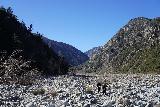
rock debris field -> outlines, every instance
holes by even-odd
[[[5,85],[1,84],[0,87],[0,107],[160,107],[160,75],[156,75],[144,74],[108,74],[108,75],[104,77],[100,76],[70,76],[68,75],[49,78],[40,80],[40,81],[35,84],[31,86],[11,85]],[[106,91],[107,95],[104,95],[102,92],[98,93],[97,88],[97,82],[106,83],[107,85],[107,89]]]

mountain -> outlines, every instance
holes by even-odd
[[[32,33],[32,25],[30,25],[30,27],[26,27],[24,21],[20,22],[14,14],[11,8],[6,9],[4,8],[0,8],[0,56],[0,76],[8,75],[8,73],[11,73],[11,69],[14,73],[11,74],[15,75],[16,72],[17,74],[17,75],[21,76],[28,72],[28,67],[25,70],[23,66],[32,66],[38,69],[39,72],[43,75],[50,75],[65,74],[68,70],[68,65],[64,60],[62,57],[60,57],[44,43],[39,33],[35,34]],[[27,65],[29,60],[33,64],[29,65]],[[13,63],[14,69],[10,68]],[[26,62],[27,63],[22,63],[21,62],[22,60]],[[20,69],[23,72],[19,72]],[[19,63],[21,63],[21,67],[19,64]],[[5,58],[3,57],[1,56],[5,56]],[[31,73],[34,74],[34,72]],[[7,65],[5,64],[8,63]],[[7,74],[5,73],[8,72]]]
[[[51,40],[45,37],[43,37],[43,41],[55,52],[60,56],[65,58],[64,59],[70,64],[70,65],[75,66],[79,65],[83,63],[89,59],[87,55],[82,52],[74,47],[68,44],[62,42],[58,42],[53,40]]]
[[[89,58],[96,54],[97,53],[101,50],[101,49],[100,45],[99,47],[95,47],[85,52],[85,53]]]
[[[107,73],[143,73],[156,72],[160,72],[160,18],[148,19],[149,18],[139,17],[131,20],[114,35],[102,48],[97,54],[91,57],[89,61],[75,69],[82,72],[86,72]]]

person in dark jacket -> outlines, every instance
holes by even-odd
[[[105,94],[108,94],[106,92],[107,88],[107,84],[105,83],[102,87],[103,92],[102,90],[103,94],[107,95]]]
[[[98,92],[99,94],[101,90],[101,86],[102,86],[100,82],[97,83]]]

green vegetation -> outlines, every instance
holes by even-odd
[[[134,55],[134,57],[130,60],[129,61],[126,65],[121,68],[120,67],[120,71],[124,72],[128,72],[129,71],[135,73],[154,73],[152,72],[160,73],[160,47],[158,44],[157,46],[149,48],[150,49],[145,49],[142,51],[140,51]]]

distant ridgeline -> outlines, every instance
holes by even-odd
[[[117,34],[112,37],[96,54],[91,57],[89,61],[88,61],[84,64],[74,69],[80,72],[86,72],[107,73],[143,73],[160,72],[160,18],[148,19],[149,18],[139,17],[129,21],[127,25],[126,25],[117,32]]]
[[[85,54],[90,58],[94,56],[92,55],[94,55],[100,51],[101,49],[100,45],[99,47],[95,47],[85,52]]]
[[[20,22],[14,14],[11,8],[6,9],[2,7],[0,9],[0,53],[1,51],[0,58],[0,65],[1,63],[0,70],[0,75],[1,77],[5,75],[6,72],[5,69],[9,69],[11,68],[7,68],[2,64],[6,64],[5,61],[13,58],[17,60],[20,58],[26,61],[31,61],[32,63],[33,68],[37,68],[42,75],[54,75],[63,74],[67,73],[69,67],[62,57],[60,57],[44,43],[39,33],[35,34],[32,33],[32,24],[27,28],[24,22]],[[27,69],[20,68],[23,69],[23,73],[20,73],[16,75],[22,76],[24,73],[28,72]],[[17,65],[17,68],[22,67]],[[11,70],[15,70],[13,69],[11,69]],[[6,71],[9,72],[11,71]]]
[[[64,59],[72,66],[76,66],[79,65],[83,63],[89,59],[87,55],[74,47],[68,44],[62,42],[58,42],[53,40],[51,40],[47,38],[43,37],[43,41],[55,52],[60,56],[65,58]]]

